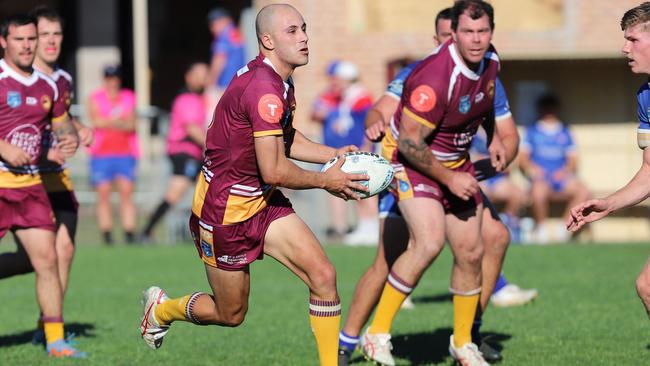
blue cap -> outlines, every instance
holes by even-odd
[[[104,67],[103,72],[104,73],[104,77],[121,77],[121,67],[118,65],[109,65]]]
[[[336,72],[336,69],[339,63],[339,61],[337,60],[332,60],[328,65],[326,69],[326,74],[329,76],[334,76]]]

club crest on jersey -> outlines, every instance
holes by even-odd
[[[422,84],[415,88],[412,93],[410,97],[410,104],[416,111],[421,112],[429,112],[435,107],[437,98],[434,90],[428,85]]]
[[[22,100],[20,92],[14,91],[9,91],[7,94],[7,105],[8,105],[12,108],[16,108],[22,104]]]
[[[471,102],[470,97],[469,95],[465,95],[460,98],[459,107],[459,112],[465,114],[470,110],[471,106]]]
[[[279,123],[283,115],[283,106],[282,102],[278,96],[269,92],[261,97],[258,103],[258,112],[263,120],[269,123]]]
[[[44,109],[44,110],[48,111],[51,109],[52,103],[52,102],[49,96],[47,95],[43,95],[41,98],[41,104]]]

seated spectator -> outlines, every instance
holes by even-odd
[[[569,127],[559,118],[560,102],[554,95],[546,95],[538,100],[537,107],[539,118],[537,122],[527,128],[525,138],[520,150],[520,167],[531,182],[531,194],[533,214],[536,224],[535,240],[541,243],[549,242],[551,235],[546,223],[549,215],[549,202],[568,202],[562,218],[568,218],[570,208],[580,202],[587,200],[591,194],[585,185],[577,176],[577,161],[576,148]],[[557,227],[553,236],[556,240],[563,241],[569,239],[562,220]]]

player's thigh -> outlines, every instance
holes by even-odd
[[[483,214],[483,205],[480,204],[458,215],[450,214],[445,215],[446,230],[446,234],[452,250],[455,256],[463,255],[476,256],[480,257],[482,253],[481,226]]]
[[[122,198],[130,197],[132,195],[134,188],[134,184],[133,180],[127,177],[123,176],[117,176],[115,179],[117,189],[119,193]]]
[[[224,311],[231,314],[246,311],[248,306],[248,299],[250,291],[250,273],[248,267],[241,270],[231,271],[221,269],[205,264],[205,269],[208,280],[213,292],[215,302],[219,311]]]
[[[335,277],[332,266],[318,240],[313,233],[297,214],[293,213],[275,220],[269,225],[264,238],[264,252],[284,265],[310,286],[316,283],[331,282]]]
[[[398,203],[400,211],[406,222],[412,245],[420,246],[424,245],[432,249],[440,250],[444,244],[445,228],[445,214],[444,209],[441,203],[435,199],[422,197],[413,197],[413,198],[402,200]]]
[[[55,238],[55,233],[56,232],[40,228],[27,228],[15,230],[15,235],[23,246],[33,265],[36,269],[42,266],[48,266],[56,263]]]

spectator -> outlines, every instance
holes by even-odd
[[[211,10],[208,14],[208,23],[209,29],[213,36],[213,41],[211,47],[211,56],[206,93],[207,120],[211,119],[215,107],[226,88],[237,71],[245,65],[246,61],[244,43],[242,35],[234,23],[232,18],[228,12],[222,8],[218,7]]]
[[[535,239],[542,244],[550,240],[551,235],[546,223],[549,213],[549,202],[554,201],[564,201],[568,203],[562,218],[569,218],[569,208],[580,202],[587,200],[591,195],[588,189],[576,176],[577,168],[577,161],[576,148],[570,131],[567,125],[559,119],[560,105],[558,98],[549,94],[540,98],[537,103],[537,108],[539,119],[536,123],[527,128],[525,138],[521,148],[520,161],[520,166],[531,183],[531,193],[533,214],[536,224]],[[562,221],[558,226],[554,236],[556,240],[563,241],[569,238]]]
[[[112,210],[110,198],[114,182],[120,197],[120,213],[121,221],[127,243],[134,243],[135,237],[136,209],[132,199],[137,158],[139,154],[139,147],[136,132],[135,96],[133,91],[121,87],[121,72],[119,66],[109,66],[104,69],[104,85],[92,93],[88,101],[88,114],[92,125],[94,129],[95,141],[90,147],[90,159],[91,182],[97,193],[97,202],[96,211],[98,223],[105,244],[112,244]]]
[[[359,82],[359,73],[357,67],[349,62],[342,61],[331,63],[328,68],[329,86],[317,99],[313,106],[312,119],[323,124],[323,144],[336,148],[348,145],[355,145],[364,150],[370,149],[371,145],[365,138],[365,118],[372,105],[372,96]],[[349,245],[374,244],[378,241],[378,215],[376,198],[371,198],[360,201],[356,206],[359,220],[356,229],[347,235],[347,203],[333,196],[328,198],[331,210],[332,226],[327,230],[331,240],[342,240]]]
[[[165,214],[168,209],[182,199],[185,193],[195,180],[200,169],[205,143],[205,107],[202,95],[206,82],[206,78],[208,71],[208,66],[203,63],[192,63],[185,73],[185,87],[175,99],[172,106],[169,131],[167,138],[167,150],[172,166],[172,174],[164,197],[150,218],[141,236],[142,240],[146,242],[151,241],[154,227]]]

